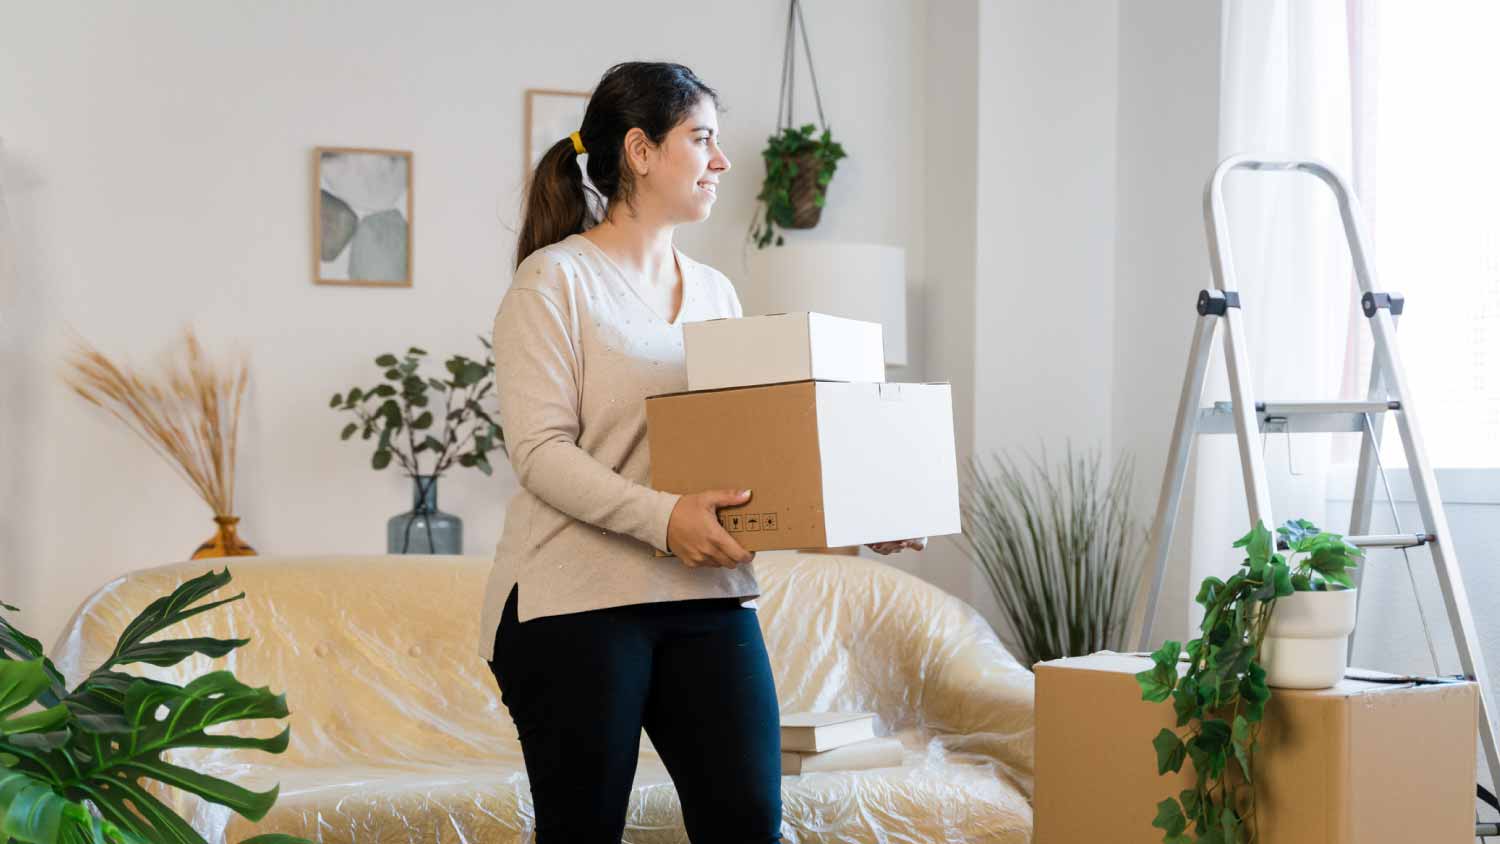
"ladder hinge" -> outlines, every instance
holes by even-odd
[[[1404,296],[1394,293],[1380,293],[1366,292],[1361,299],[1361,305],[1364,315],[1368,317],[1373,317],[1378,309],[1388,308],[1393,316],[1400,316],[1404,309]]]
[[[1238,291],[1226,291],[1221,293],[1205,289],[1200,291],[1197,300],[1197,313],[1201,316],[1210,314],[1220,316],[1225,314],[1227,308],[1241,308]]]

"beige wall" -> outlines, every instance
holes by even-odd
[[[665,58],[685,62],[722,93],[724,145],[733,162],[712,220],[679,233],[684,250],[741,280],[741,247],[763,169],[758,152],[774,125],[785,8],[771,3],[400,3],[245,3],[195,2],[39,3],[13,8],[0,31],[0,170],[13,233],[15,276],[0,293],[5,365],[0,373],[0,598],[23,608],[17,623],[49,643],[84,596],[120,572],[184,558],[212,531],[208,510],[164,463],[118,424],[63,390],[55,373],[69,326],[114,353],[146,360],[187,320],[211,336],[244,339],[254,355],[254,379],[243,421],[238,505],[245,537],[263,553],[381,552],[386,518],[410,504],[409,482],[393,471],[373,473],[366,448],[337,441],[344,420],[326,407],[331,393],[379,378],[370,358],[418,344],[438,356],[478,353],[507,281],[522,168],[523,90],[528,87],[586,89],[616,60]],[[833,184],[823,225],[804,237],[885,242],[906,246],[919,284],[923,258],[919,169],[923,104],[916,88],[921,6],[902,0],[842,0],[807,4],[806,15],[828,119],[850,153]],[[379,146],[415,151],[415,288],[395,291],[313,285],[310,281],[310,148],[320,145]],[[491,554],[514,481],[504,466],[491,479],[465,469],[442,479],[440,506],[465,518],[467,553]],[[805,75],[797,98],[799,122],[815,117]]]
[[[211,532],[207,510],[167,466],[113,422],[61,389],[54,370],[70,326],[112,351],[145,359],[187,319],[211,334],[246,340],[257,367],[243,430],[239,508],[247,538],[265,553],[382,552],[384,520],[409,502],[404,478],[369,470],[366,450],[336,440],[343,419],[326,408],[328,395],[376,374],[368,359],[416,343],[440,355],[475,352],[507,283],[521,174],[523,88],[588,88],[611,61],[666,57],[688,63],[724,95],[723,141],[733,162],[713,219],[679,233],[683,248],[744,284],[742,243],[763,168],[758,152],[774,121],[784,7],[757,3],[424,4],[242,4],[216,2],[27,5],[0,33],[0,171],[10,223],[14,275],[0,292],[0,599],[22,606],[21,625],[49,643],[81,598],[119,572],[182,558]],[[998,448],[1092,442],[1136,453],[1140,513],[1151,515],[1191,322],[1186,299],[1206,278],[1197,196],[1213,155],[1217,120],[1218,4],[1173,0],[1019,3],[996,0],[818,0],[805,8],[828,117],[852,156],[841,164],[821,227],[790,237],[888,242],[908,248],[912,364],[891,378],[953,382],[959,457]],[[416,287],[408,291],[318,287],[308,281],[310,148],[317,145],[388,146],[416,151]],[[469,470],[444,478],[440,505],[465,517],[467,553],[489,554],[515,483],[503,465],[492,480]],[[988,587],[950,539],[888,559],[999,618]],[[812,98],[804,76],[798,117],[812,119]]]

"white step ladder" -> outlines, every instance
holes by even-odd
[[[1139,649],[1152,650],[1151,630],[1163,582],[1190,451],[1197,434],[1236,434],[1251,525],[1259,521],[1274,530],[1265,464],[1254,437],[1263,432],[1363,432],[1347,541],[1363,548],[1406,548],[1425,545],[1430,551],[1464,674],[1479,688],[1479,733],[1492,784],[1500,784],[1500,759],[1492,717],[1494,701],[1472,614],[1436,482],[1414,409],[1408,401],[1408,381],[1397,347],[1395,324],[1405,302],[1399,295],[1379,291],[1368,258],[1360,213],[1354,196],[1340,176],[1318,161],[1271,161],[1236,155],[1221,162],[1206,185],[1204,207],[1214,288],[1198,293],[1196,325],[1150,541],[1152,549],[1151,582]],[[1257,402],[1252,395],[1252,380],[1226,220],[1222,186],[1227,175],[1235,169],[1305,173],[1317,177],[1335,193],[1361,295],[1360,306],[1373,332],[1375,346],[1367,401]],[[1416,534],[1369,535],[1380,439],[1387,414],[1396,419],[1424,529]],[[1222,321],[1231,401],[1199,408],[1215,331]],[[1358,586],[1367,566],[1363,564],[1352,572]]]

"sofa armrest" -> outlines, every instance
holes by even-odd
[[[927,728],[937,735],[937,739],[948,752],[988,757],[1004,769],[1028,797],[1031,793],[1034,762],[1034,675],[1011,655],[982,616],[965,605],[970,615],[961,622],[961,632],[948,634],[950,649],[941,660],[934,662],[924,680],[921,711]]]

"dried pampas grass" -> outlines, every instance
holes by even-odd
[[[195,488],[217,518],[234,515],[234,479],[239,413],[249,376],[248,354],[240,350],[222,370],[209,360],[191,327],[186,327],[178,344],[165,352],[155,373],[117,364],[81,337],[76,337],[74,348],[68,353],[63,379],[79,396],[110,413],[142,438]]]

